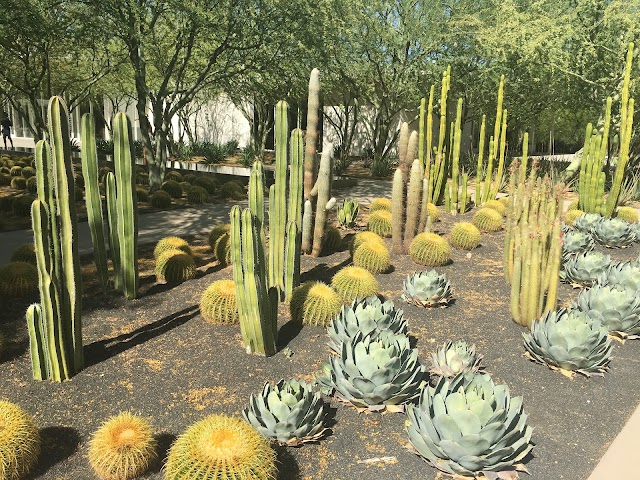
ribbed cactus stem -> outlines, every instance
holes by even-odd
[[[459,170],[459,165],[460,149],[462,133],[461,122],[462,118],[463,98],[458,99],[455,125],[452,131],[453,135],[452,163],[451,176],[451,200],[450,204],[451,208],[451,213],[456,214],[458,209]]]
[[[410,133],[408,144],[406,158],[407,169],[409,172],[414,160],[417,159],[418,151],[417,153],[418,147],[418,142],[419,136],[418,132],[414,130]]]
[[[478,153],[476,176],[475,189],[475,196],[474,201],[476,206],[482,205],[481,191],[481,182],[483,171],[483,164],[485,141],[486,119],[486,115],[483,115],[480,130]]]
[[[138,232],[138,223],[137,200],[134,169],[135,157],[133,146],[131,123],[125,113],[120,112],[115,115],[113,122],[114,144],[114,158],[116,185],[117,228],[120,244],[120,274],[123,292],[126,298],[130,300],[136,298],[138,289],[138,250],[137,246]]]
[[[313,209],[312,204],[310,200],[306,200],[304,204],[303,216],[302,221],[302,245],[312,242],[312,232]]]
[[[52,97],[49,103],[48,112],[49,141],[51,146],[53,168],[54,172],[56,205],[59,228],[59,237],[62,266],[60,282],[61,292],[60,310],[63,321],[63,334],[70,347],[73,358],[70,369],[70,376],[82,370],[84,363],[82,340],[81,299],[81,280],[78,247],[77,221],[74,201],[75,187],[71,158],[70,139],[68,120],[69,116],[66,106],[60,97]]]
[[[406,122],[402,122],[399,133],[398,142],[398,160],[399,166],[403,173],[403,177],[406,178],[408,173],[409,165],[407,162],[407,158],[409,139],[410,134],[409,129],[409,124]]]
[[[433,145],[432,147],[433,140],[433,106],[435,90],[435,85],[431,85],[428,105],[426,123],[426,131],[425,174],[425,178],[429,180],[432,164]]]
[[[304,199],[311,199],[311,190],[314,188],[316,167],[316,146],[318,138],[318,132],[317,127],[319,119],[320,99],[319,95],[320,91],[320,85],[319,70],[315,67],[310,74],[308,92],[306,141],[304,165]],[[304,245],[302,249],[306,249]],[[310,251],[310,244],[308,248]]]
[[[487,169],[485,179],[483,186],[483,191],[481,205],[485,202],[490,199],[490,194],[492,186],[493,170],[493,164],[494,156],[493,156],[495,141],[492,135],[489,140],[489,144],[487,165]]]
[[[404,209],[404,181],[402,172],[400,168],[397,168],[394,174],[392,186],[392,197],[391,201],[392,205],[391,217],[392,225],[392,252],[400,254],[404,252],[403,243]]]
[[[315,257],[319,256],[322,250],[323,243],[326,224],[327,212],[331,207],[330,201],[331,199],[332,173],[333,157],[333,144],[329,143],[324,146],[317,178],[316,183],[312,192],[312,196],[317,195],[317,207],[315,215],[315,223],[313,237],[313,246],[311,255]],[[332,203],[335,204],[335,198]]]
[[[269,198],[270,202],[269,209],[269,236],[270,240],[269,255],[269,286],[277,288],[283,294],[285,289],[284,280],[284,259],[287,216],[287,199],[288,151],[288,104],[284,101],[279,101],[276,106],[275,131],[275,154],[276,158],[275,173],[275,183],[270,187]]]
[[[426,168],[425,147],[425,136],[426,106],[426,100],[423,96],[420,103],[419,118],[418,141],[418,158],[421,163],[423,170]]]
[[[417,232],[416,231],[419,223],[419,219],[421,200],[423,174],[420,162],[416,159],[413,163],[411,168],[409,186],[408,186],[406,203],[407,207],[406,215],[406,219],[404,231],[404,248],[407,252],[410,245]]]
[[[102,203],[99,190],[98,171],[98,162],[96,150],[95,127],[93,116],[89,113],[82,115],[81,128],[82,149],[81,153],[83,174],[86,194],[85,198],[87,211],[88,223],[92,240],[94,257],[98,279],[105,293],[108,285],[107,257],[104,236],[104,220],[102,210]]]
[[[47,370],[47,355],[45,351],[46,343],[46,333],[44,329],[41,307],[37,304],[33,304],[28,307],[26,314],[27,324],[30,341],[30,353],[33,377],[36,380],[43,380],[49,377]]]
[[[303,131],[298,128],[291,131],[290,148],[290,165],[289,178],[288,207],[287,218],[296,222],[299,231],[302,227],[303,191],[303,159],[304,152]]]
[[[451,211],[451,179],[448,179],[445,186],[445,211],[448,213],[452,212]]]
[[[522,148],[522,158],[520,167],[521,171],[521,177],[524,178],[526,177],[528,157],[528,132],[525,132],[523,137]]]
[[[508,112],[506,108],[503,112],[502,121],[502,125],[500,137],[499,157],[498,164],[497,172],[496,173],[494,186],[491,195],[492,199],[496,197],[500,187],[502,183],[504,166],[506,149],[506,136],[507,124]]]
[[[105,187],[108,225],[109,227],[109,237],[110,253],[113,265],[114,273],[114,288],[118,290],[122,288],[121,266],[120,247],[120,239],[118,235],[118,221],[116,191],[116,181],[113,173],[109,172],[105,179]]]
[[[464,172],[462,179],[462,184],[461,195],[459,201],[459,213],[461,214],[465,213],[466,209],[467,201],[468,176],[468,175],[469,174],[465,173]]]
[[[285,270],[285,300],[290,301],[293,289],[300,284],[300,259],[301,255],[300,248],[301,244],[300,237],[300,231],[295,221],[291,220],[287,225],[286,247],[285,254],[286,261]]]

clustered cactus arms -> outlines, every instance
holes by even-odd
[[[75,187],[73,177],[67,109],[61,97],[52,97],[49,103],[48,112],[49,143],[40,140],[36,147],[36,166],[38,173],[38,198],[33,203],[31,210],[41,303],[29,308],[27,315],[33,375],[35,379],[60,381],[69,379],[84,368],[82,338],[81,301],[81,280],[77,238],[77,221],[73,196]]]

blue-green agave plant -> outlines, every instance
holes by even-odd
[[[635,241],[635,232],[630,223],[623,220],[616,218],[611,219],[603,218],[595,223],[592,230],[592,234],[596,242],[601,245],[614,248],[623,248],[632,245]]]
[[[343,306],[340,312],[331,322],[327,330],[329,338],[328,345],[335,353],[340,354],[343,343],[347,342],[360,333],[373,339],[379,338],[394,339],[408,347],[408,326],[401,309],[396,309],[393,301],[382,302],[376,295],[360,300],[356,299],[351,305]]]
[[[640,298],[638,291],[630,289],[620,285],[595,285],[591,288],[580,292],[575,303],[575,307],[596,319],[613,334],[622,338],[640,338]]]
[[[568,230],[563,236],[562,254],[563,260],[567,260],[572,256],[583,253],[590,252],[595,247],[595,242],[591,234],[577,230]]]
[[[447,307],[453,297],[450,285],[446,278],[446,275],[440,275],[434,270],[419,272],[407,276],[403,284],[403,292],[401,299],[412,304],[423,307]]]
[[[590,286],[594,284],[602,273],[606,272],[612,262],[610,256],[597,251],[594,251],[572,256],[566,260],[560,273],[560,279],[575,286]]]
[[[518,479],[518,471],[526,471],[522,462],[532,449],[531,437],[533,429],[527,425],[527,415],[523,412],[522,397],[511,398],[507,385],[495,385],[489,374],[474,374],[469,372],[452,378],[442,377],[434,387],[428,387],[423,390],[418,407],[409,404],[407,411],[409,425],[407,429],[410,441],[415,450],[432,466],[450,475],[476,478],[482,475],[489,479]]]
[[[620,262],[612,265],[602,274],[598,278],[598,283],[602,285],[619,285],[636,291],[640,290],[640,263],[636,261],[632,262]]]
[[[556,311],[550,311],[540,319],[532,323],[531,332],[523,333],[524,345],[530,358],[553,369],[557,369],[570,378],[576,372],[586,376],[595,375],[603,375],[608,368],[611,356],[612,347],[607,328],[598,320],[579,310],[571,310],[561,309]]]
[[[343,343],[340,355],[332,357],[329,364],[324,365],[324,374],[316,379],[327,394],[334,392],[337,399],[360,410],[380,411],[385,409],[389,411],[403,411],[405,404],[418,396],[425,384],[424,367],[419,363],[417,350],[408,348],[405,342],[389,339],[374,339],[359,333],[348,342]]]
[[[430,373],[437,376],[453,377],[469,371],[473,373],[482,372],[483,368],[481,364],[483,356],[477,353],[475,345],[470,345],[462,339],[454,342],[449,341],[444,344],[431,355],[431,365]]]
[[[594,213],[586,213],[575,219],[573,223],[573,228],[577,230],[582,231],[586,233],[593,233],[594,228],[603,217],[601,215]]]
[[[267,382],[259,395],[251,395],[249,407],[244,409],[242,413],[245,420],[249,423],[265,437],[276,439],[279,443],[291,446],[297,446],[307,442],[318,441],[327,431],[324,425],[326,413],[320,392],[313,392],[310,386],[303,381],[290,380],[286,381],[282,380],[273,386]]]

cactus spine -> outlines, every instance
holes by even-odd
[[[231,211],[231,251],[233,270],[241,332],[247,353],[257,353],[269,356],[276,354],[278,293],[276,288],[269,288],[264,269],[260,265],[265,256],[265,246],[261,236],[258,232],[256,217],[250,209],[241,210],[240,206],[234,206]]]
[[[561,252],[561,221],[563,184],[552,185],[548,178],[542,179],[537,176],[534,169],[526,180],[524,170],[515,166],[512,171],[510,181],[507,232],[505,236],[504,265],[506,279],[511,285],[511,313],[514,321],[530,328],[533,321],[547,312],[556,308]]]
[[[133,299],[137,297],[138,283],[137,241],[138,233],[137,196],[135,191],[134,156],[133,147],[131,139],[132,135],[130,121],[125,113],[120,112],[115,115],[113,122],[114,140],[115,188],[115,204],[117,234],[119,245],[119,270],[115,272],[126,299]],[[113,200],[113,192],[106,197],[108,202]],[[114,206],[109,205],[110,212]]]
[[[40,306],[29,309],[27,316],[29,331],[33,374],[35,379],[47,379],[58,381],[68,379],[84,367],[82,343],[81,301],[81,281],[77,240],[77,221],[73,197],[75,188],[71,160],[67,109],[61,97],[51,97],[48,108],[49,145],[40,140],[36,150],[36,164],[38,172],[38,199],[32,204],[32,222],[41,300]]]
[[[107,289],[108,281],[107,257],[104,236],[104,223],[98,178],[98,163],[96,151],[95,128],[94,121],[90,113],[82,115],[81,128],[82,149],[81,153],[83,174],[86,193],[86,204],[88,220],[92,240],[94,256],[98,279],[105,293]]]

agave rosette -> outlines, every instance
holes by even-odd
[[[468,372],[476,373],[485,371],[481,364],[483,356],[477,353],[475,345],[469,345],[465,340],[459,340],[454,342],[450,341],[446,342],[431,355],[431,364],[430,373],[437,376],[453,377]]]
[[[637,262],[619,262],[610,266],[609,269],[598,277],[598,283],[602,285],[619,285],[636,291],[640,290],[640,263],[636,261]]]
[[[592,234],[577,230],[568,230],[563,236],[562,255],[564,260],[566,260],[572,256],[583,253],[593,251],[595,244]]]
[[[603,218],[601,215],[594,213],[585,213],[579,217],[574,220],[573,225],[574,229],[588,233],[592,234],[595,227]]]
[[[396,309],[394,303],[390,301],[381,302],[377,296],[373,296],[363,299],[357,299],[350,305],[342,307],[340,312],[332,321],[328,327],[329,345],[333,352],[340,354],[342,348],[342,344],[349,341],[359,333],[374,338],[396,339],[399,343],[405,343],[408,348],[408,326],[401,309]]]
[[[625,221],[617,218],[609,219],[603,218],[593,225],[592,234],[596,242],[607,247],[618,248],[623,248],[629,246],[635,242],[635,232],[631,225]]]
[[[409,405],[406,411],[410,422],[407,430],[412,446],[429,464],[455,478],[466,477],[513,480],[519,478],[518,471],[527,471],[522,463],[533,447],[531,440],[533,429],[527,425],[527,415],[523,412],[522,397],[511,398],[507,385],[495,385],[489,374],[474,374],[470,372],[452,378],[442,377],[435,386],[424,388],[418,406]]]
[[[590,316],[596,319],[614,335],[623,339],[628,338],[640,338],[640,298],[637,291],[620,285],[603,285],[597,284],[591,288],[580,292],[576,301],[576,307]]]
[[[359,333],[353,339],[342,344],[341,355],[330,358],[330,364],[324,365],[324,374],[317,379],[318,383],[323,386],[326,393],[334,392],[338,400],[355,407],[360,411],[377,411],[386,410],[395,412],[404,410],[404,404],[416,398],[425,384],[423,366],[419,363],[417,350],[409,348],[405,343],[392,339],[373,338]]]
[[[570,257],[564,262],[562,270],[560,272],[560,279],[575,286],[590,286],[594,284],[601,274],[607,271],[611,263],[610,256],[597,251],[587,252]]]
[[[571,310],[561,309],[556,311],[550,311],[540,319],[532,323],[531,332],[523,333],[524,345],[530,358],[536,362],[548,365],[551,369],[556,369],[565,375],[571,377],[577,372],[586,376],[597,375],[603,375],[607,369],[611,356],[612,347],[607,328],[598,320],[579,310]]]
[[[417,272],[411,275],[407,276],[403,284],[403,292],[401,299],[412,304],[423,307],[446,307],[452,299],[452,293],[450,285],[444,274],[440,275],[434,270],[422,272]]]
[[[310,386],[303,381],[291,380],[287,381],[281,380],[274,386],[266,383],[260,395],[251,395],[249,407],[244,409],[242,413],[245,420],[249,423],[265,437],[275,439],[280,443],[292,446],[297,446],[303,443],[315,441],[322,437],[328,429],[324,427],[324,422],[326,413],[320,392],[313,392]]]

